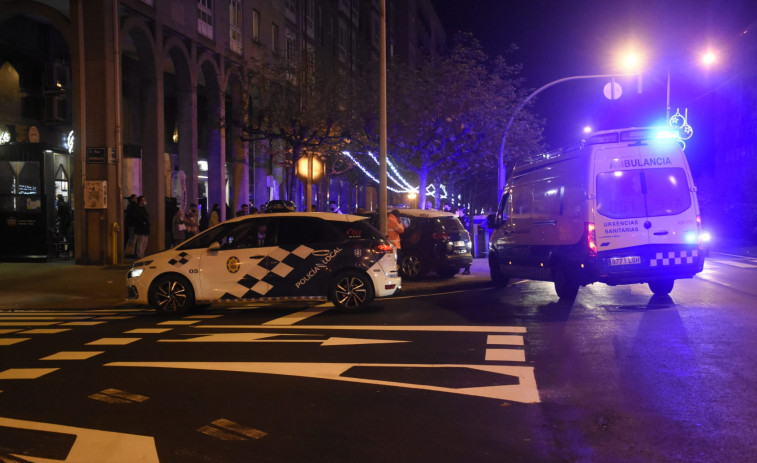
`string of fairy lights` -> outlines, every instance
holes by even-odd
[[[414,194],[418,194],[419,190],[419,186],[414,186],[404,178],[391,160],[387,159],[387,165],[390,169],[387,173],[387,178],[398,187],[387,185],[387,189],[393,192],[402,194],[407,193]],[[349,151],[342,151],[342,154],[349,158],[365,175],[376,183],[380,183],[378,179]],[[440,184],[438,189],[439,191],[439,199],[447,199],[449,195],[444,184]],[[426,195],[435,197],[437,193],[437,189],[435,185],[429,184],[426,189]],[[374,162],[376,166],[380,166],[376,155],[369,151],[367,153],[370,159]]]

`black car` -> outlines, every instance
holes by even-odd
[[[472,244],[470,234],[465,229],[455,214],[433,210],[407,209],[399,209],[400,219],[405,229],[404,233],[400,235],[401,249],[398,265],[403,278],[410,280],[417,279],[432,271],[443,277],[452,277],[464,268],[472,263],[471,248]],[[372,224],[378,228],[378,213],[370,213],[369,216]]]

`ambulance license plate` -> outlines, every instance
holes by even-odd
[[[609,258],[611,266],[623,265],[640,264],[641,260],[640,256],[630,256],[628,257],[623,257]]]

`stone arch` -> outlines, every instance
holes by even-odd
[[[236,67],[228,68],[225,77],[225,95],[226,133],[227,159],[230,165],[231,188],[229,201],[235,211],[240,209],[242,204],[250,204],[250,177],[249,144],[243,140],[243,128],[249,124],[249,97],[247,93],[242,70]]]
[[[73,37],[74,35],[70,21],[65,16],[55,9],[45,4],[27,0],[19,0],[15,1],[4,2],[0,11],[0,24],[15,16],[27,16],[33,19],[42,19],[48,22],[62,34],[74,62],[74,57],[78,57],[78,47],[72,46],[74,43]]]
[[[198,157],[207,161],[207,167],[200,190],[200,196],[204,196],[204,210],[209,211],[215,203],[221,205],[222,220],[225,220],[226,214],[227,192],[227,178],[225,164],[225,112],[221,78],[222,74],[220,67],[210,54],[205,53],[198,57],[197,66],[197,80],[196,93],[197,97]]]
[[[125,18],[119,31],[121,56],[121,80],[122,136],[124,147],[122,166],[123,185],[125,196],[132,193],[144,195],[147,199],[147,208],[151,218],[151,228],[148,243],[148,253],[156,252],[165,248],[165,233],[164,224],[166,188],[165,176],[166,172],[164,156],[165,147],[163,95],[162,54],[160,44],[155,39],[152,31],[145,21],[137,17]]]
[[[197,138],[196,115],[197,111],[196,84],[196,75],[185,43],[176,37],[168,37],[163,46],[163,76],[165,109],[164,109],[165,125],[168,129],[166,143],[166,151],[171,154],[172,172],[176,173],[172,190],[167,196],[175,196],[179,207],[185,212],[190,203],[196,203],[198,198],[197,185],[198,176],[197,159]],[[180,173],[185,174],[182,182]]]

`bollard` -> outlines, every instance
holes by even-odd
[[[120,227],[118,223],[114,222],[111,227],[112,233],[112,264],[115,265],[118,263],[118,234],[120,231]]]

